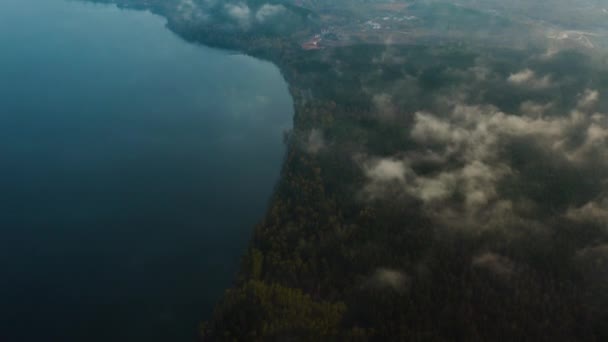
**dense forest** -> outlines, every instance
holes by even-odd
[[[547,59],[529,51],[486,50],[482,53],[460,47],[429,47],[386,48],[359,46],[309,55],[292,61],[288,73],[297,108],[295,129],[288,137],[289,151],[280,182],[267,217],[257,228],[236,287],[228,291],[204,331],[208,339],[278,339],[282,338],[360,340],[603,340],[608,337],[606,304],[608,248],[605,215],[606,149],[605,142],[606,116],[595,112],[606,105],[595,96],[608,85],[608,73],[588,57],[569,50]],[[602,126],[602,138],[594,142],[590,132]]]
[[[222,4],[203,8],[225,14],[212,20],[184,20],[184,10],[167,1],[119,1],[124,4],[152,9],[168,17],[168,26],[187,40],[239,51],[276,62],[289,84],[295,107],[294,129],[284,137],[288,147],[281,178],[264,219],[257,225],[234,286],[226,292],[214,311],[213,319],[201,325],[201,339],[212,341],[282,340],[529,341],[608,341],[608,113],[608,70],[604,53],[535,42],[514,47],[501,41],[445,39],[404,44],[345,44],[310,50],[300,48],[303,41],[323,27],[322,17],[309,9],[287,3],[254,1]],[[254,20],[266,5],[282,13],[274,19]],[[491,21],[507,27],[507,21]]]

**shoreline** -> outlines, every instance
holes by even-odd
[[[217,304],[212,319],[201,327],[204,340],[256,340],[291,338],[310,340],[448,340],[455,335],[468,340],[500,338],[504,332],[511,338],[591,340],[605,332],[600,319],[589,320],[607,301],[592,279],[598,272],[586,256],[602,255],[608,240],[603,213],[608,200],[602,198],[606,180],[600,171],[608,169],[597,156],[606,155],[601,144],[584,145],[599,138],[597,127],[608,130],[603,112],[608,106],[600,95],[608,88],[608,76],[599,51],[581,51],[567,44],[551,55],[551,43],[525,42],[514,47],[502,40],[495,45],[460,40],[407,45],[361,44],[305,51],[300,44],[317,31],[314,27],[304,28],[292,37],[241,30],[236,33],[220,25],[186,24],[167,13],[167,27],[187,41],[238,52],[273,63],[286,81],[294,107],[293,128],[287,139],[285,159],[266,214],[255,228],[234,283]],[[545,318],[544,324],[531,324],[537,315]],[[582,293],[590,293],[603,300],[591,300]],[[463,15],[480,15],[477,10]]]

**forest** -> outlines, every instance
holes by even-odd
[[[589,57],[570,50],[545,59],[540,51],[479,50],[453,46],[384,48],[360,46],[293,58],[285,69],[296,101],[295,129],[288,137],[289,150],[281,180],[266,218],[257,226],[236,287],[226,294],[204,331],[207,340],[280,340],[287,337],[305,340],[570,340],[600,341],[608,337],[606,324],[608,241],[605,217],[606,135],[591,144],[589,134],[596,126],[606,133],[605,101],[596,97],[608,84],[608,72]]]
[[[167,17],[169,27],[187,40],[246,53],[276,63],[288,82],[295,106],[294,129],[284,137],[288,148],[280,178],[266,216],[255,228],[235,283],[219,302],[210,321],[201,324],[201,338],[206,341],[330,340],[467,341],[604,341],[608,339],[608,109],[608,72],[605,53],[545,42],[513,46],[501,41],[447,39],[399,44],[351,44],[308,51],[300,44],[325,25],[314,12],[282,2],[238,2],[202,8],[225,13],[208,20],[187,20],[183,8],[160,1],[123,1],[123,5],[143,6]],[[268,21],[253,21],[263,6],[281,6],[282,15]]]

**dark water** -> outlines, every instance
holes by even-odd
[[[273,65],[247,57],[189,44],[165,29],[163,19],[149,13],[120,10],[116,7],[60,0],[0,0],[0,341],[189,341],[196,333],[198,322],[208,316],[215,301],[231,281],[254,224],[262,217],[283,158],[282,132],[291,126],[292,106],[284,80]]]

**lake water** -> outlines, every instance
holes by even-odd
[[[275,66],[256,59],[187,43],[165,28],[164,19],[146,12],[127,11],[111,6],[60,0],[1,0],[0,5],[0,341],[189,341],[196,335],[199,322],[209,316],[216,300],[231,282],[255,223],[262,218],[279,173],[284,153],[282,133],[291,127],[293,108],[284,80]]]

